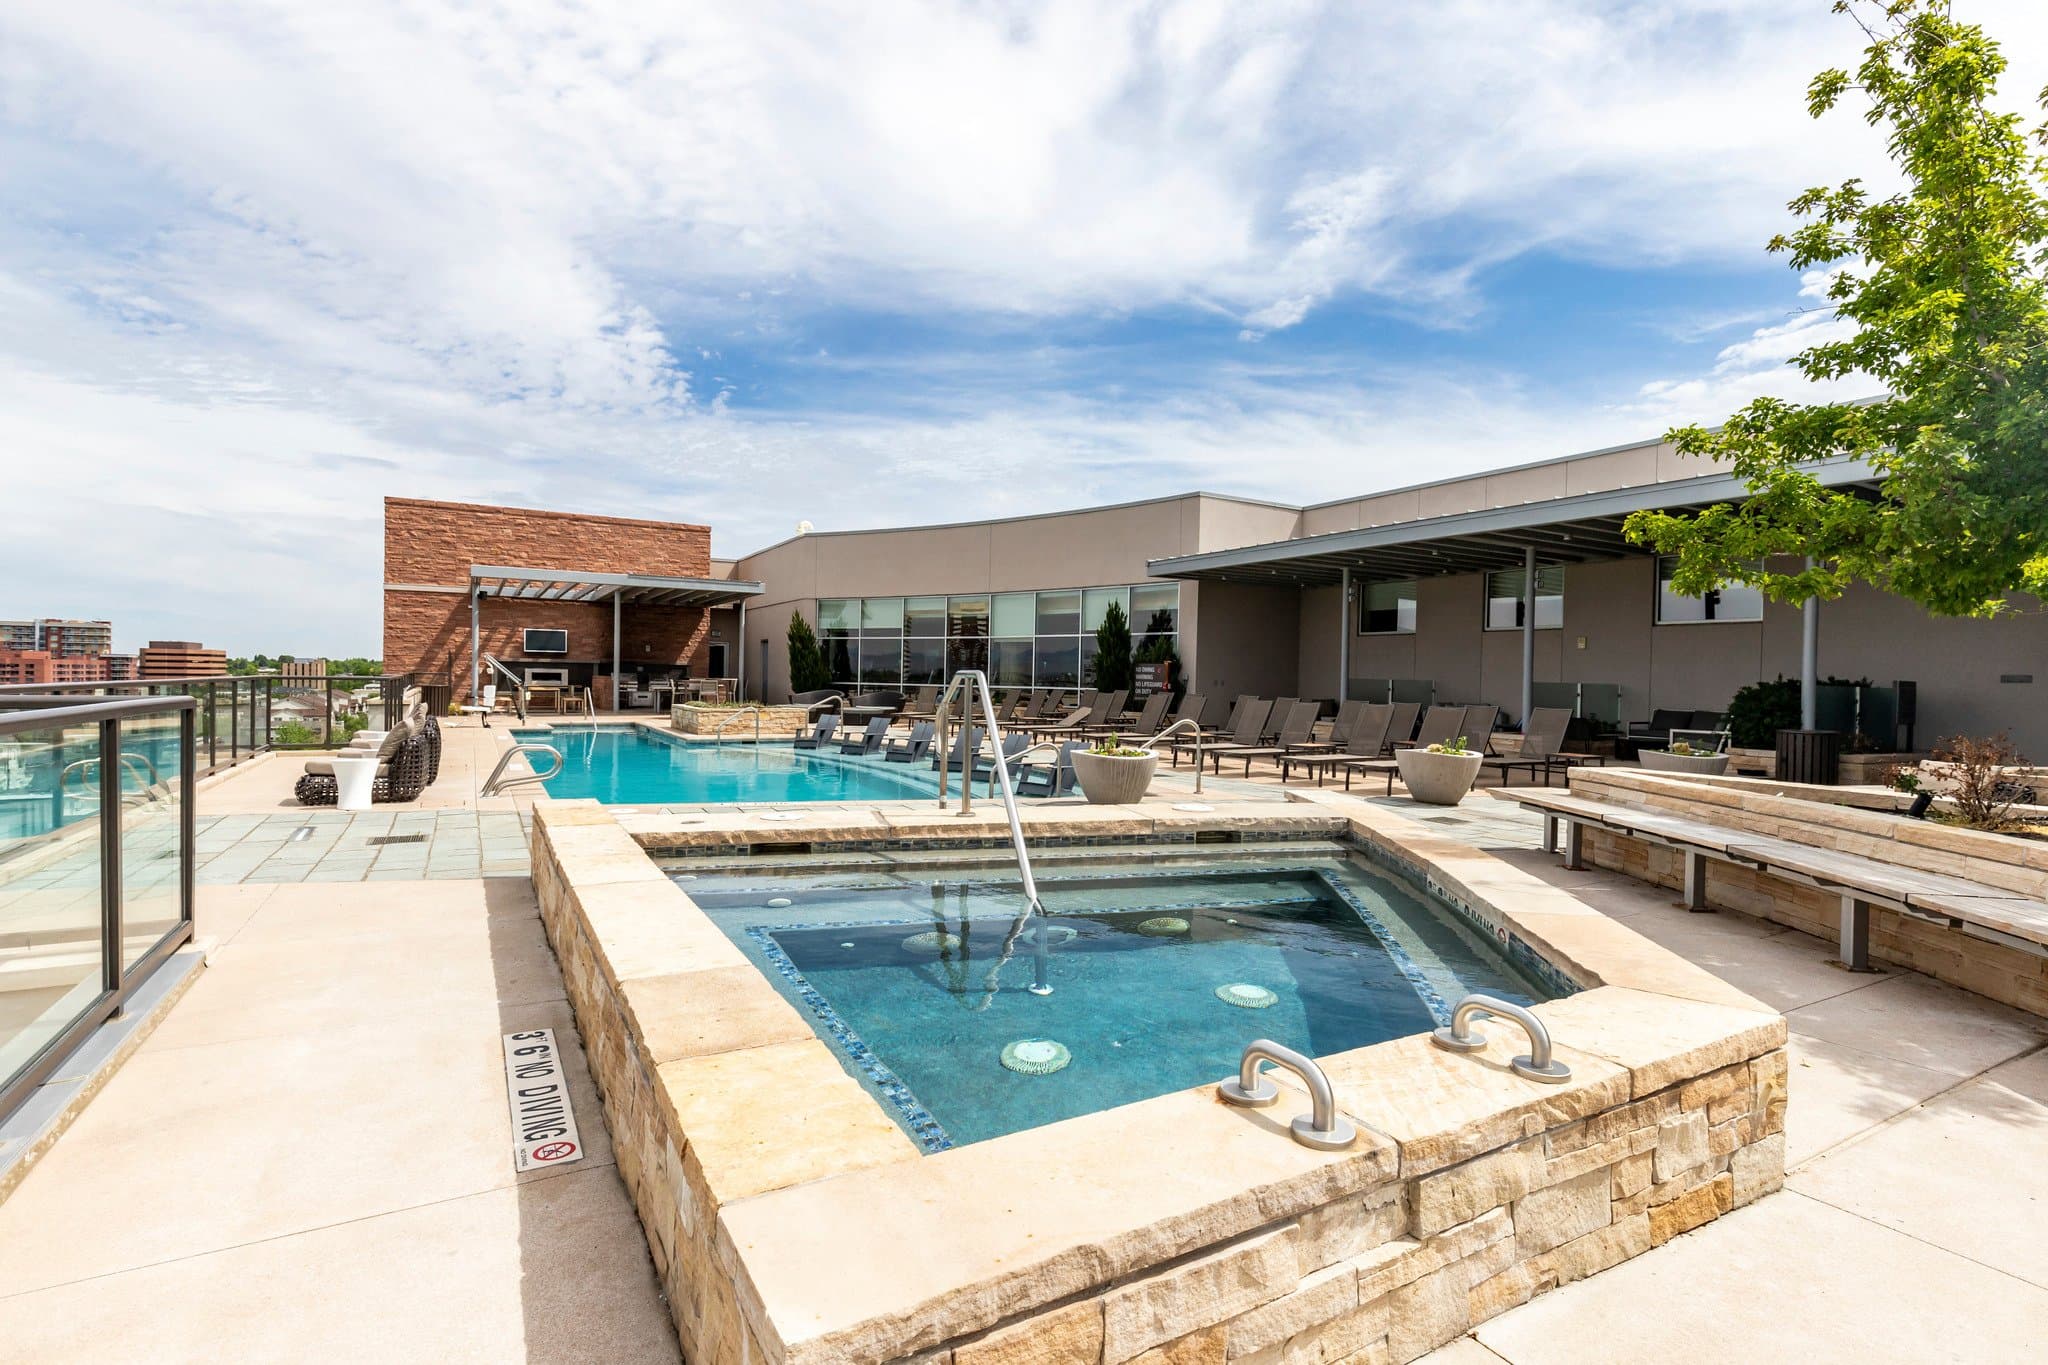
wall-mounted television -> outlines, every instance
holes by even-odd
[[[558,629],[527,628],[523,629],[522,653],[529,655],[565,655],[568,651],[568,636],[566,630]]]

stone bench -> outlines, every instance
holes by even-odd
[[[1514,800],[1544,816],[1544,851],[1558,852],[1561,825],[1565,866],[1582,868],[1584,830],[1595,828],[1675,850],[1683,856],[1683,902],[1693,911],[1707,911],[1704,867],[1709,859],[1735,864],[1840,895],[1840,960],[1852,970],[1869,971],[1870,911],[1873,904],[2039,957],[2048,957],[2048,904],[2010,889],[1655,810],[1593,800],[1571,794],[1535,789],[1518,793]]]

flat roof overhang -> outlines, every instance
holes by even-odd
[[[1621,528],[1629,513],[1644,510],[1677,511],[1745,500],[1747,484],[1732,474],[1644,485],[1151,561],[1147,570],[1152,577],[1220,581],[1257,585],[1312,587],[1338,584],[1346,568],[1360,581],[1382,581],[1520,568],[1530,547],[1541,565],[1598,561],[1653,553],[1625,539]],[[1826,487],[1876,491],[1876,475],[1864,461],[1846,458],[1814,464],[1811,469]]]
[[[609,602],[616,596],[622,604],[711,607],[741,603],[764,592],[764,584],[752,581],[634,574],[589,573],[552,569],[471,565],[470,590],[492,598],[568,602]]]

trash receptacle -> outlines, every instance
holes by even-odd
[[[1776,732],[1776,780],[1823,785],[1834,785],[1838,783],[1842,735],[1837,731],[1821,730],[1781,729]]]

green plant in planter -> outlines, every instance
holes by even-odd
[[[1104,691],[1130,688],[1133,681],[1132,636],[1128,619],[1122,606],[1112,600],[1107,609],[1102,624],[1095,630],[1096,653],[1091,665],[1091,678],[1094,686]]]
[[[1113,734],[1105,739],[1096,741],[1086,752],[1096,756],[1134,758],[1147,756],[1148,751],[1138,748],[1123,745],[1119,736]]]
[[[1427,746],[1426,752],[1437,754],[1456,755],[1469,755],[1475,752],[1467,747],[1467,737],[1462,735],[1446,743],[1433,743]]]
[[[830,685],[831,675],[812,627],[800,614],[792,613],[787,630],[787,646],[790,689],[793,694],[822,690]]]
[[[1733,744],[1745,748],[1772,748],[1777,730],[1798,728],[1801,722],[1801,685],[1799,680],[1781,676],[1773,681],[1752,683],[1738,690],[1730,702],[1726,718]]]
[[[1704,751],[1696,749],[1689,741],[1677,740],[1669,744],[1667,752],[1673,755],[1688,757],[1701,755]]]

